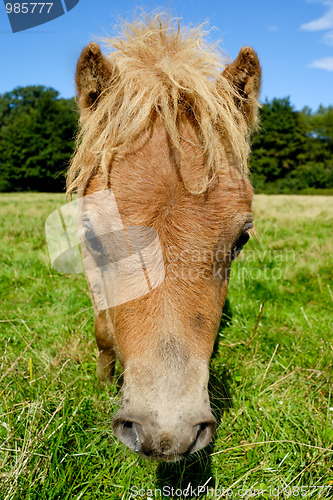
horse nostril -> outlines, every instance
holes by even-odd
[[[190,447],[187,453],[193,453],[199,450],[208,445],[212,438],[214,434],[216,428],[216,424],[215,419],[211,421],[203,422],[195,426],[196,430],[196,436],[194,441]]]
[[[113,428],[116,435],[123,443],[131,449],[136,452],[141,452],[141,445],[140,434],[142,433],[141,429],[141,425],[135,422],[128,420],[116,419],[113,423]]]

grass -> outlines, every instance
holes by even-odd
[[[257,196],[253,205],[260,242],[253,239],[233,266],[225,312],[211,366],[211,401],[219,425],[215,440],[205,451],[176,464],[158,464],[141,459],[127,449],[111,434],[111,420],[120,403],[119,383],[112,387],[103,387],[95,377],[97,351],[93,335],[93,315],[87,287],[83,275],[62,275],[51,269],[44,237],[44,223],[47,216],[65,201],[61,194],[1,194],[0,255],[1,262],[0,363],[0,499],[23,499],[54,500],[154,498],[164,491],[164,497],[189,498],[205,485],[211,490],[200,494],[202,498],[248,498],[256,492],[258,498],[325,498],[333,494],[333,406],[332,383],[333,352],[332,339],[333,324],[332,251],[333,198],[321,196]]]

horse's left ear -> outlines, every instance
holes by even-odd
[[[258,119],[258,99],[260,90],[261,78],[261,69],[259,60],[255,51],[249,47],[243,47],[234,61],[225,68],[222,74],[232,85],[240,96],[240,98],[235,97],[237,107],[239,108],[244,115],[249,128],[253,128],[257,125]]]
[[[100,48],[97,43],[91,43],[86,47],[84,48],[78,61],[76,71],[76,75],[75,79],[79,105],[81,111],[89,108],[93,110],[94,106],[101,94],[110,84],[114,72],[111,63],[103,56]]]

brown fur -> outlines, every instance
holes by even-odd
[[[141,226],[154,228],[159,236],[165,264],[165,278],[162,284],[144,296],[101,313],[96,311],[96,337],[100,353],[99,376],[111,380],[115,354],[123,364],[125,381],[122,407],[114,422],[115,431],[126,444],[141,441],[140,453],[162,459],[174,459],[203,446],[210,440],[214,427],[207,394],[208,366],[227,291],[230,263],[228,256],[247,223],[251,221],[252,188],[246,176],[249,131],[257,124],[258,95],[260,83],[260,68],[258,59],[253,49],[243,48],[237,59],[220,74],[220,59],[212,50],[203,44],[202,35],[198,30],[183,34],[168,21],[163,24],[158,17],[141,24],[127,25],[124,37],[108,43],[117,50],[105,58],[96,44],[90,44],[83,52],[78,62],[76,80],[81,116],[81,129],[77,150],[68,176],[68,193],[78,188],[80,194],[90,194],[111,185],[124,226]],[[200,428],[196,423],[206,421],[208,426]],[[179,427],[169,427],[175,421],[183,423]],[[134,422],[131,428],[124,426],[129,420]]]

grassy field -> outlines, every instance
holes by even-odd
[[[112,434],[110,423],[120,401],[119,381],[114,387],[103,387],[95,377],[97,351],[93,334],[93,316],[90,299],[83,275],[60,275],[50,267],[44,233],[45,218],[65,201],[62,195],[25,193],[0,195],[0,257],[1,261],[0,362],[0,499],[147,499],[164,491],[164,497],[189,498],[205,486],[202,498],[262,498],[327,498],[333,495],[333,401],[332,390],[333,356],[332,336],[333,326],[333,237],[333,198],[321,196],[256,196],[254,206],[259,242],[253,239],[233,266],[224,319],[221,324],[218,342],[211,364],[211,400],[219,425],[215,440],[207,449],[180,463],[159,465],[140,458],[124,447]]]

